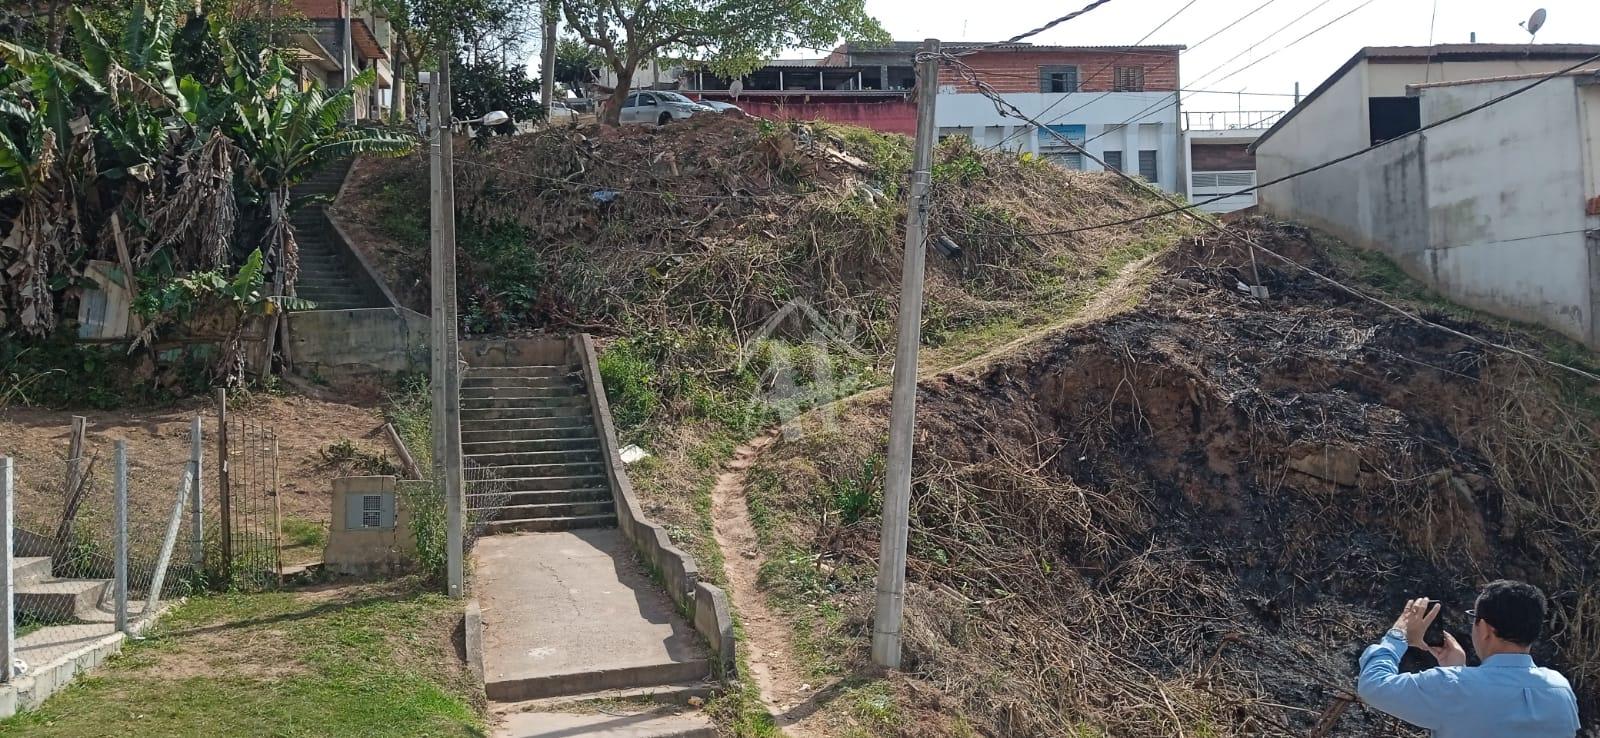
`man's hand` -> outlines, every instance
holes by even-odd
[[[1438,647],[1430,646],[1424,646],[1435,658],[1441,667],[1455,667],[1466,666],[1467,658],[1463,648],[1449,632],[1444,631],[1444,644]]]
[[[1428,608],[1429,598],[1418,598],[1407,602],[1393,627],[1402,631],[1405,635],[1408,645],[1423,648],[1427,647],[1424,638],[1427,629],[1440,613],[1440,605],[1435,604],[1432,608]]]

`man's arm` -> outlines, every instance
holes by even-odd
[[[1434,729],[1441,728],[1448,716],[1462,707],[1459,701],[1459,678],[1455,669],[1430,669],[1422,672],[1404,674],[1399,672],[1399,662],[1408,647],[1403,635],[1392,630],[1378,643],[1367,648],[1361,657],[1357,693],[1365,704],[1419,727]]]

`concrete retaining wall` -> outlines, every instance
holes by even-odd
[[[341,375],[380,372],[424,371],[428,368],[430,327],[427,317],[404,308],[373,308],[367,309],[309,311],[289,313],[290,357],[301,374]]]
[[[735,676],[735,645],[729,600],[721,588],[700,579],[696,563],[691,556],[674,545],[663,527],[645,518],[619,454],[619,448],[591,337],[585,334],[577,334],[570,339],[571,356],[581,367],[588,392],[602,450],[607,462],[606,470],[614,495],[619,527],[643,559],[659,572],[669,594],[680,609],[690,615],[695,627],[712,650],[717,670],[725,680]]]

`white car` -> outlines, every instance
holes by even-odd
[[[547,118],[548,125],[560,125],[572,123],[577,119],[577,113],[562,102],[552,102],[548,111]]]
[[[674,120],[685,120],[697,114],[712,112],[711,108],[702,105],[676,92],[664,91],[638,91],[628,95],[620,112],[620,123],[625,124],[654,125],[665,125]]]
[[[744,111],[736,105],[728,102],[711,100],[700,100],[699,104],[707,107],[720,114],[725,114],[729,113],[740,116],[745,115]]]

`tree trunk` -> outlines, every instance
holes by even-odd
[[[606,105],[602,120],[606,124],[616,126],[620,125],[620,111],[630,91],[635,70],[636,62],[617,69],[617,76],[616,85]]]

